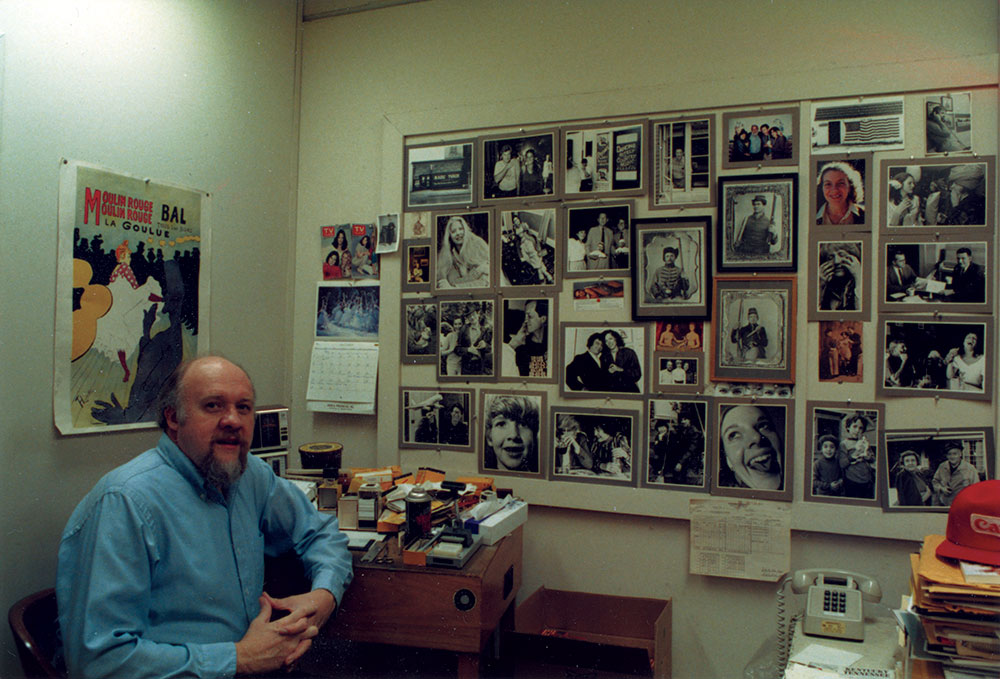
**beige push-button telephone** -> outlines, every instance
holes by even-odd
[[[802,570],[793,574],[791,584],[792,590],[797,593],[807,593],[807,604],[803,621],[803,634],[854,640],[864,640],[864,618],[863,601],[878,602],[881,597],[881,590],[877,581],[863,575],[847,571],[831,570]]]

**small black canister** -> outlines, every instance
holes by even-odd
[[[405,502],[406,518],[405,529],[407,541],[427,536],[431,529],[431,497],[424,488],[415,487],[406,495]]]

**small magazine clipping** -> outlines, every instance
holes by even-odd
[[[690,520],[690,556],[689,571],[693,574],[775,582],[790,570],[790,505],[752,500],[693,499],[689,502]]]

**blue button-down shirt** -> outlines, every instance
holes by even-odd
[[[60,548],[56,590],[67,665],[73,677],[232,677],[236,670],[235,642],[241,639],[258,611],[263,585],[265,555],[277,555],[292,549],[299,554],[314,589],[327,588],[339,603],[352,576],[352,560],[335,517],[320,515],[296,486],[275,476],[266,462],[249,455],[246,471],[231,489],[228,500],[209,486],[190,459],[164,434],[155,447],[104,476],[74,511],[64,531]]]

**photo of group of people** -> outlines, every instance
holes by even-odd
[[[980,159],[970,162],[956,162],[948,157],[918,161],[907,160],[882,160],[882,169],[885,224],[892,230],[913,227],[984,227],[992,224],[995,177],[993,160]]]
[[[377,283],[369,281],[362,285],[343,286],[331,283],[319,283],[317,291],[317,307],[315,333],[315,338],[347,340],[369,340],[378,338],[380,310],[380,289]]]
[[[916,238],[904,240],[895,239],[886,245],[884,250],[885,272],[882,287],[884,291],[881,307],[887,310],[898,310],[905,305],[932,305],[931,310],[976,310],[976,305],[984,305],[988,299],[988,267],[990,259],[989,243],[982,240],[974,241],[964,240],[960,243],[944,242],[932,237],[926,237],[920,241]]]
[[[810,415],[808,436],[810,443],[808,460],[805,499],[823,501],[862,501],[872,504],[877,504],[878,475],[881,463],[879,455],[885,455],[879,435],[884,427],[883,408],[876,404],[864,404],[864,407],[845,408],[830,404],[811,402],[808,407]]]
[[[473,443],[470,433],[470,424],[472,420],[472,392],[468,390],[456,390],[448,391],[440,390],[402,389],[401,394],[400,445],[404,447],[438,447],[470,449]]]
[[[566,265],[565,276],[584,276],[595,270],[628,270],[631,266],[631,248],[629,227],[631,210],[630,203],[608,205],[572,207],[567,210]]]
[[[647,484],[657,486],[682,486],[689,490],[707,489],[706,476],[706,447],[707,403],[703,401],[685,401],[665,399],[651,399],[648,404],[648,420],[645,480]]]
[[[645,383],[646,328],[638,325],[624,325],[613,328],[575,323],[563,324],[563,357],[565,364],[563,373],[562,394],[566,396],[577,396],[592,397],[596,394],[616,394],[620,396],[639,396],[646,392]]]
[[[623,411],[602,411],[599,415],[586,410],[552,407],[551,412],[552,426],[555,433],[552,445],[552,477],[570,480],[598,479],[604,482],[622,481],[631,482],[633,477],[636,414]]]
[[[824,381],[847,382],[861,382],[863,378],[863,348],[862,323],[858,321],[821,321],[819,325],[819,380]]]
[[[880,391],[884,394],[918,394],[922,391],[949,392],[953,397],[989,400],[993,390],[990,367],[993,361],[984,352],[984,348],[994,342],[992,335],[992,319],[957,321],[904,320],[900,317],[883,317]]]
[[[755,112],[749,111],[724,114],[724,130],[728,140],[726,157],[723,168],[739,167],[743,164],[762,164],[770,162],[776,164],[790,164],[795,152],[795,122],[798,113],[797,109],[778,109]]]
[[[434,363],[438,349],[438,306],[434,301],[407,301],[403,302],[402,321],[402,329],[404,333],[404,349],[402,355],[402,361],[409,363]]]
[[[486,201],[532,197],[536,198],[552,197],[557,169],[554,161],[556,141],[554,132],[517,137],[492,138],[482,141],[483,157],[483,193],[481,197]]]
[[[700,362],[698,358],[687,358],[682,355],[670,356],[658,355],[657,391],[671,391],[673,387],[697,385],[701,383],[699,366]]]
[[[478,378],[493,378],[495,374],[495,337],[494,333],[495,301],[491,299],[460,301],[440,301],[439,308],[438,376],[439,380]]]
[[[957,494],[964,488],[972,484],[995,476],[992,430],[979,429],[948,429],[888,431],[886,437],[888,479],[886,508],[946,512]]]
[[[379,257],[376,253],[377,239],[377,228],[375,224],[345,224],[337,226],[326,226],[322,227],[323,280],[357,279],[370,280],[378,278]]]

